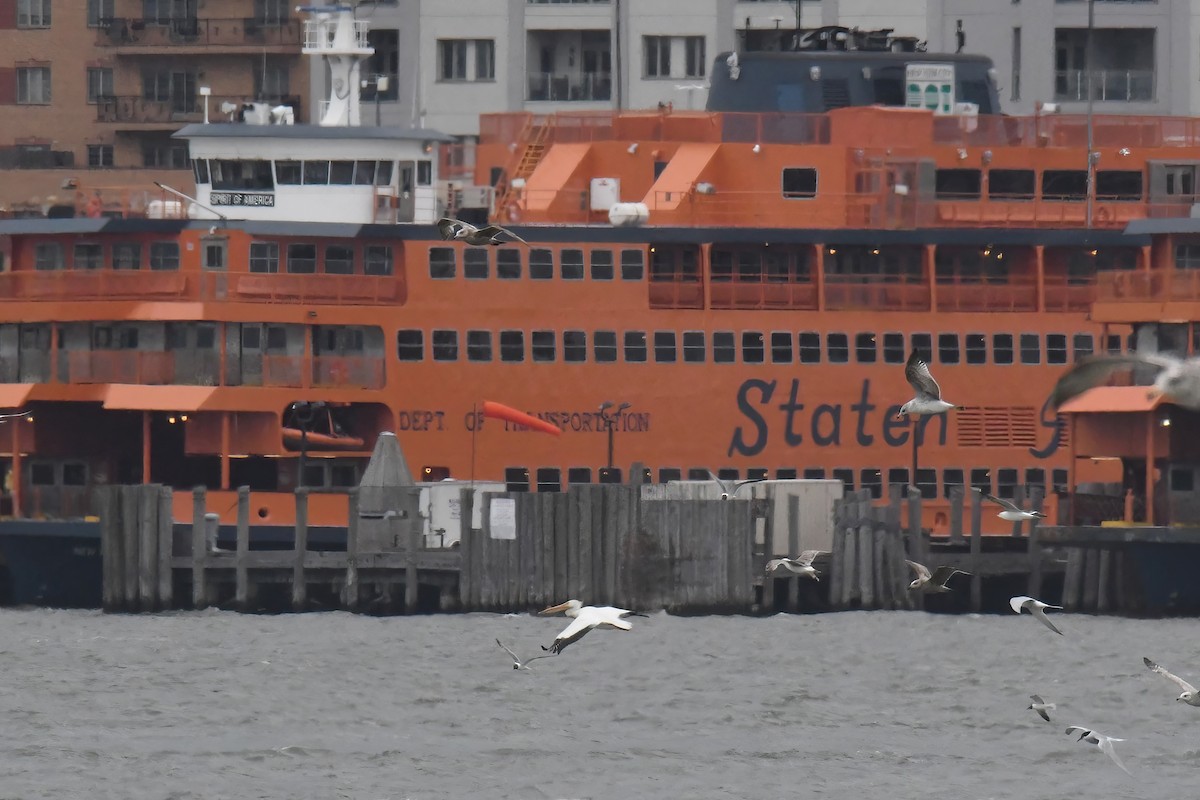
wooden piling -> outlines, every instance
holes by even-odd
[[[1108,613],[1110,609],[1111,587],[1110,583],[1112,552],[1109,548],[1099,550],[1098,561],[1097,604],[1096,611],[1102,614]]]
[[[250,550],[249,521],[250,509],[250,490],[248,486],[242,486],[237,489],[237,519],[235,565],[235,607],[242,611],[249,611],[249,576],[248,565]]]
[[[1084,561],[1084,549],[1079,547],[1072,547],[1067,549],[1067,562],[1064,577],[1064,582],[1062,602],[1065,611],[1074,612],[1079,610],[1080,594],[1080,589],[1083,577]]]
[[[1027,595],[1036,598],[1041,598],[1043,571],[1044,549],[1041,544],[1041,537],[1040,528],[1034,519],[1030,532],[1028,549],[1029,567],[1027,586]]]
[[[922,517],[921,510],[922,495],[913,483],[907,490],[908,525],[907,529],[908,545],[911,560],[928,566],[924,537],[921,524]],[[918,610],[924,610],[924,592],[911,592],[914,607]]]
[[[122,550],[120,515],[119,487],[104,487],[98,491],[98,501],[101,529],[102,589],[102,605],[105,612],[122,612],[123,586],[122,570],[124,561]]]
[[[410,614],[415,612],[417,608],[419,584],[417,563],[421,545],[422,532],[420,527],[414,524],[410,526],[406,534],[406,559],[405,582],[405,612]]]
[[[1082,611],[1095,612],[1097,608],[1097,592],[1099,585],[1099,554],[1096,549],[1089,547],[1084,549],[1084,570],[1082,586]]]
[[[906,553],[904,540],[905,534],[901,524],[903,493],[903,487],[898,484],[890,484],[888,488],[889,502],[887,507],[888,533],[887,547],[894,602],[897,608],[915,609],[914,593],[908,591],[907,586],[910,581],[910,569],[905,563]]]
[[[142,611],[158,611],[161,607],[158,593],[159,581],[158,570],[159,566],[158,547],[159,542],[158,519],[158,485],[144,485],[134,489],[138,507],[137,523],[138,551],[138,609]]]
[[[157,528],[159,540],[157,549],[158,557],[158,597],[159,607],[165,610],[174,608],[174,599],[173,560],[175,546],[174,531],[175,526],[174,521],[173,492],[170,487],[160,486],[157,495]]]
[[[850,505],[848,497],[844,497],[834,505],[831,553],[829,591],[829,605],[835,609],[842,609],[843,585],[846,580],[846,525],[851,513],[849,509]]]
[[[198,485],[193,491],[192,540],[192,604],[195,609],[207,608],[208,598],[206,568],[209,555],[206,530],[206,488]]]
[[[307,552],[308,530],[308,490],[302,487],[295,490],[295,533],[293,557],[292,606],[294,611],[302,611],[307,606],[307,589],[305,569],[305,560]]]
[[[1025,508],[1025,484],[1020,484],[1015,487],[1013,502],[1020,508]],[[1022,528],[1023,524],[1021,520],[1012,521],[1011,532],[1012,537],[1019,537],[1022,533]]]
[[[874,519],[869,490],[859,490],[857,500],[857,512],[859,519],[856,544],[858,558],[857,569],[858,595],[861,608],[872,609],[876,607],[876,596],[874,590],[876,567],[874,556]]]
[[[973,613],[979,613],[982,606],[982,577],[979,573],[981,548],[982,509],[983,498],[980,492],[972,492],[970,547],[972,570],[970,592],[970,608]]]
[[[961,544],[965,541],[963,533],[963,513],[964,491],[962,485],[955,485],[950,488],[949,496],[950,508],[950,524],[949,541],[953,544]]]
[[[889,579],[890,570],[885,555],[887,512],[885,507],[880,506],[870,508],[871,520],[871,545],[873,553],[873,567],[872,571],[873,591],[876,607],[884,609],[890,609],[894,607],[891,583]]]
[[[139,486],[122,486],[121,491],[121,502],[122,508],[121,519],[124,562],[123,567],[124,589],[124,606],[131,611],[138,611],[140,604],[140,587],[139,574],[141,563],[139,526],[141,516]]]
[[[356,488],[349,492],[348,499],[346,570],[342,592],[342,604],[347,610],[356,611],[359,606],[359,576],[358,572],[360,509],[359,494]],[[468,525],[470,517],[469,499],[466,506]],[[463,492],[469,498],[470,491]],[[463,497],[460,493],[460,504]]]
[[[800,514],[800,498],[796,495],[788,495],[787,500],[787,511],[788,547],[787,552],[789,556],[798,556],[801,551],[799,526]],[[800,584],[798,580],[788,580],[786,584],[786,609],[790,611],[799,611]]]

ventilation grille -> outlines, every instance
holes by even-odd
[[[849,89],[847,79],[831,78],[821,81],[822,96],[826,111],[846,107],[850,105]]]
[[[1033,407],[973,407],[960,409],[956,412],[957,420],[957,444],[961,447],[1037,447],[1037,415]]]

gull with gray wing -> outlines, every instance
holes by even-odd
[[[1192,706],[1200,707],[1200,695],[1198,695],[1196,687],[1148,658],[1142,657],[1146,667],[1173,682],[1184,691],[1175,699]]]
[[[530,246],[526,241],[511,231],[498,225],[490,225],[480,228],[458,219],[443,217],[436,223],[442,239],[450,241],[463,241],[470,245],[501,245],[509,242],[499,237],[506,236],[528,247]]]
[[[1065,635],[1048,618],[1045,613],[1046,609],[1062,610],[1061,606],[1050,605],[1028,596],[1015,596],[1010,599],[1010,606],[1015,613],[1020,614],[1022,610],[1026,609],[1043,624],[1051,630],[1060,635]]]
[[[1003,510],[997,513],[998,517],[1008,521],[1023,521],[1033,519],[1041,519],[1047,517],[1044,513],[1034,510],[1024,510],[1011,501],[997,497],[982,491],[977,487],[972,487],[974,491],[980,494],[985,499],[1001,506]]]
[[[941,414],[956,406],[943,400],[939,384],[932,376],[926,361],[914,349],[905,365],[905,378],[914,390],[915,396],[901,406],[896,415],[896,419],[900,419],[907,415],[915,416]]]
[[[819,581],[819,574],[812,564],[816,557],[829,551],[815,550],[803,550],[797,558],[778,558],[769,560],[766,564],[766,574],[770,575],[781,568],[801,576],[809,578],[815,581]]]
[[[1113,742],[1125,741],[1125,739],[1108,736],[1082,726],[1072,725],[1066,729],[1065,734],[1081,733],[1077,741],[1087,741],[1095,745],[1112,759],[1116,765],[1128,774],[1133,775],[1121,761],[1116,754]]]
[[[1153,386],[1148,391],[1148,398],[1152,399],[1161,394],[1176,405],[1194,411],[1200,411],[1200,358],[1183,359],[1162,353],[1131,353],[1125,354],[1101,355],[1083,359],[1060,377],[1051,393],[1050,403],[1057,410],[1068,401],[1103,383],[1115,372],[1140,366],[1154,367],[1158,370]]]
[[[1047,703],[1038,695],[1032,695],[1030,698],[1032,702],[1027,708],[1027,710],[1033,710],[1046,721],[1051,721],[1047,712],[1056,709],[1056,703]]]
[[[970,575],[970,573],[948,566],[939,566],[931,573],[928,568],[917,562],[906,559],[905,561],[915,573],[916,577],[907,587],[911,591],[918,590],[929,593],[953,591],[946,584],[951,577],[956,574]]]

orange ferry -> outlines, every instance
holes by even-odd
[[[513,490],[556,491],[571,483],[626,480],[631,463],[644,463],[653,481],[706,477],[836,478],[880,496],[888,484],[914,482],[929,498],[927,524],[944,531],[949,487],[971,484],[1005,497],[1040,486],[1050,504],[1069,481],[1064,429],[1045,401],[1055,379],[1075,358],[1126,347],[1130,326],[1096,324],[1088,316],[1100,280],[1150,269],[1154,232],[1126,232],[1130,220],[1188,214],[1195,199],[1200,133],[1195,120],[1140,117],[1002,116],[985,58],[917,53],[721,54],[714,65],[709,110],[486,115],[472,173],[452,170],[462,157],[437,131],[357,127],[357,96],[332,98],[321,125],[293,125],[277,110],[246,106],[242,121],[191,125],[176,134],[190,143],[196,185],[177,193],[104,191],[81,197],[74,217],[0,220],[0,408],[33,411],[0,431],[9,515],[61,519],[89,514],[92,486],[143,481],[209,489],[209,507],[232,523],[237,486],[251,486],[259,525],[289,525],[295,486],[354,486],[380,432],[395,430],[418,479],[501,479]],[[924,421],[917,475],[909,475],[913,421],[894,417],[911,394],[902,367],[912,349],[924,352],[955,411]],[[342,13],[306,22],[309,51],[350,72],[369,51],[363,26]],[[441,241],[433,224],[442,213],[506,225],[531,244],[486,248]],[[481,415],[487,400],[514,406],[562,428],[551,437]],[[314,497],[313,524],[344,521],[345,498],[331,494]],[[1077,480],[1113,480],[1113,464],[1078,464]],[[470,187],[491,187],[484,209],[465,207]],[[179,491],[176,519],[191,519],[190,496]],[[438,186],[449,179],[449,209],[440,204]]]

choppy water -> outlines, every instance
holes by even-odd
[[[90,612],[0,610],[0,798],[615,798],[817,797],[898,799],[925,795],[996,800],[1076,797],[1185,798],[1200,795],[1200,710],[1173,701],[1179,690],[1141,664],[1146,654],[1195,682],[1200,678],[1200,621],[1147,621],[1078,616],[1059,618],[1068,636],[1057,637],[1027,615],[979,617],[873,612],[758,618],[677,618],[663,614],[636,620],[633,632],[598,631],[530,671],[514,671],[496,636],[525,656],[551,640],[564,621],[526,616],[483,615],[371,618],[338,613],[261,617],[219,612],[117,617]],[[1063,734],[1073,722],[1129,739],[1117,747],[1135,777],[1129,778],[1096,749]],[[1061,705],[1050,724],[1025,709],[1031,692]]]

